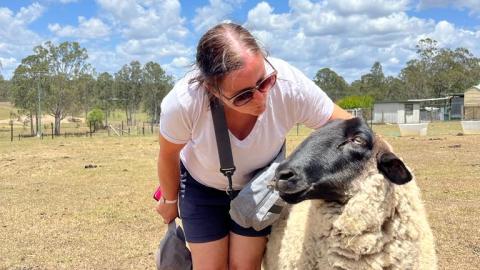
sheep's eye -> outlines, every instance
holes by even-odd
[[[352,141],[353,141],[353,143],[360,145],[366,145],[366,143],[365,139],[364,139],[359,136],[355,136]]]

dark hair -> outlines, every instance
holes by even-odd
[[[233,23],[221,23],[208,30],[201,38],[197,46],[196,61],[196,65],[199,71],[197,76],[190,80],[190,83],[197,82],[201,85],[207,84],[213,87],[213,91],[219,90],[218,85],[228,73],[242,68],[244,64],[242,57],[242,53],[249,52],[254,54],[259,53],[265,56],[265,52],[258,44],[256,40],[250,32],[240,25]]]

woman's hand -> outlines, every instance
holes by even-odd
[[[156,211],[160,214],[163,219],[164,224],[168,224],[171,222],[177,217],[178,217],[178,210],[177,203],[165,203],[161,201],[158,201],[156,207],[155,206]]]

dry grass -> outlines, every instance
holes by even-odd
[[[152,192],[156,185],[155,161],[158,145],[155,137],[95,137],[91,138],[28,139],[12,142],[0,140],[0,269],[154,269],[153,253],[165,227],[153,210]],[[437,125],[428,132],[445,135],[412,138],[386,137],[398,153],[414,171],[421,188],[436,239],[441,269],[477,269],[480,264],[480,234],[478,228],[480,221],[480,159],[480,136],[457,136],[459,123],[451,122]],[[293,129],[288,138],[288,150],[293,149],[310,131],[300,128],[298,137]],[[393,129],[389,126],[374,126],[375,131],[389,136]],[[84,169],[87,164],[96,164],[98,168]]]
[[[152,269],[154,248],[164,228],[154,212],[151,194],[156,184],[155,161],[158,144],[154,137],[120,138],[75,138],[38,141],[34,139],[11,143],[0,142],[1,155],[0,198],[0,236],[0,269]],[[84,169],[87,164],[96,164],[98,168]]]

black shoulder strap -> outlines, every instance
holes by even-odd
[[[228,178],[228,184],[227,193],[232,200],[233,198],[232,177],[235,170],[232,154],[230,140],[227,127],[223,105],[215,97],[210,103],[211,112],[214,125],[215,135],[217,143],[217,148],[220,161],[220,171]]]

